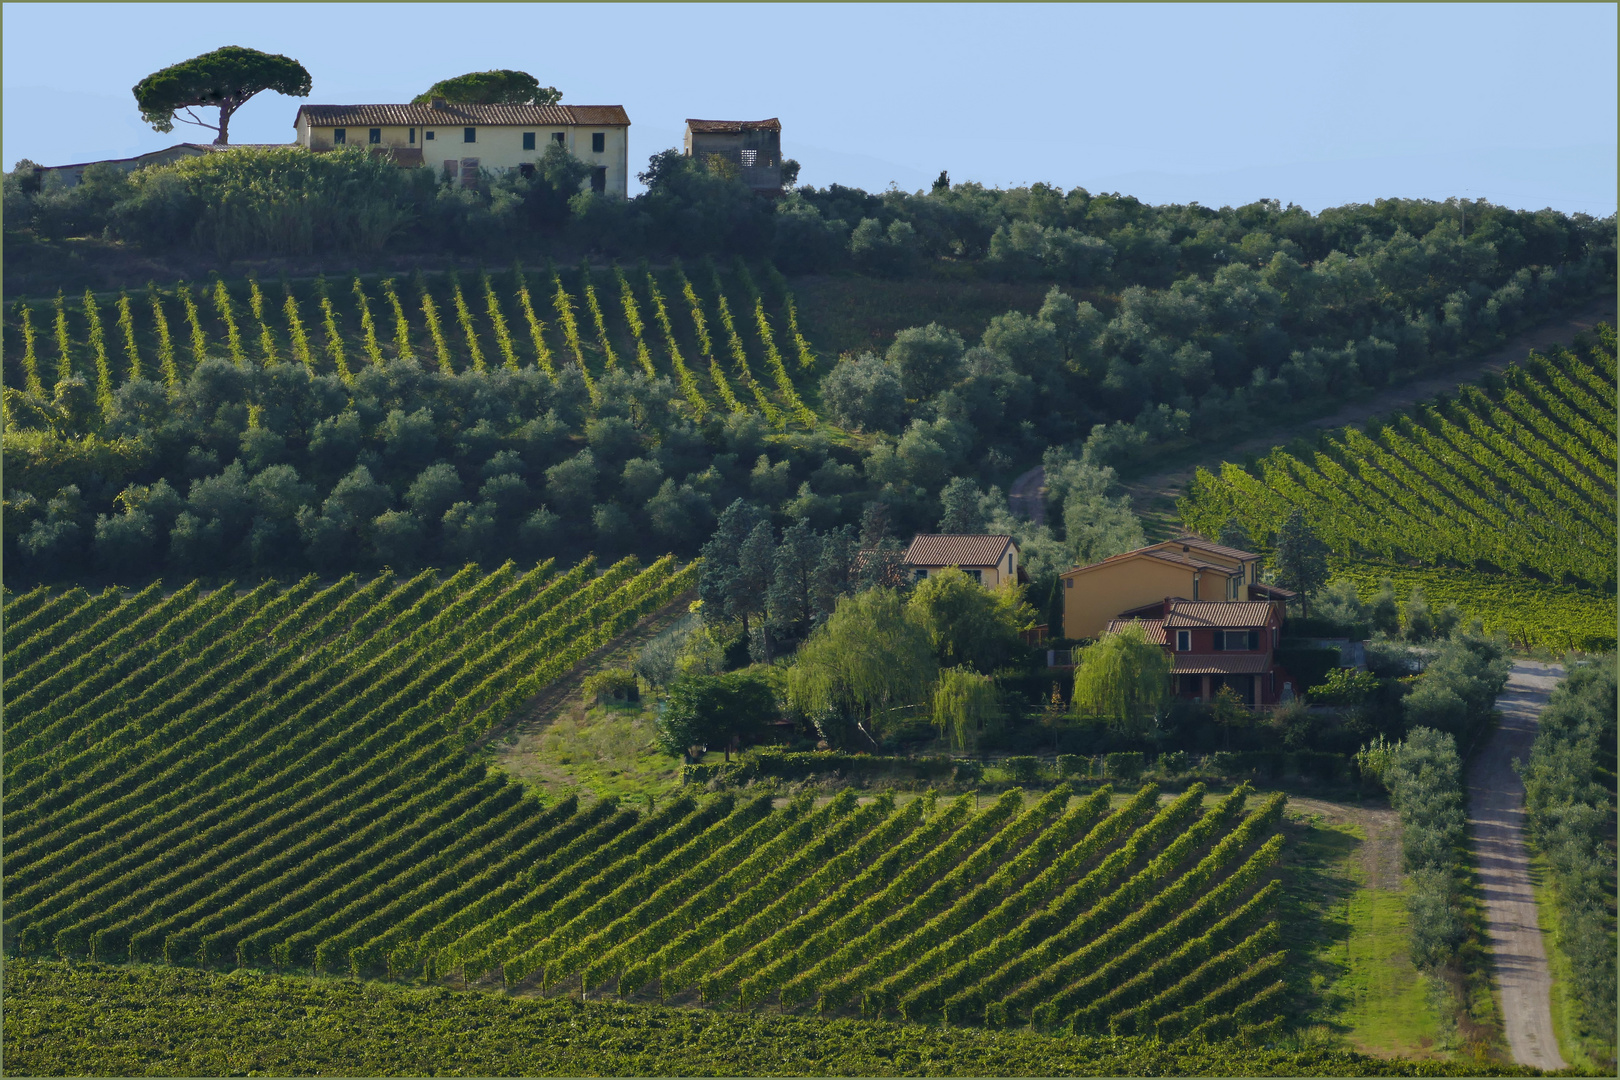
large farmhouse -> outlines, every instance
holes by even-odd
[[[1188,536],[1129,551],[1087,566],[1076,567],[1060,575],[1064,584],[1064,634],[1070,638],[1097,637],[1119,614],[1171,596],[1198,601],[1252,601],[1293,599],[1292,591],[1260,582],[1258,574],[1261,556]]]
[[[622,106],[520,105],[484,105],[452,104],[436,98],[431,104],[371,105],[303,105],[294,119],[298,145],[319,153],[341,146],[360,146],[391,156],[399,165],[427,167],[467,186],[476,184],[480,171],[530,170],[553,142],[593,167],[587,189],[606,195],[628,198],[628,117]]]

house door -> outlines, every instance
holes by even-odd
[[[461,163],[460,178],[462,187],[477,187],[479,176],[480,158],[462,158]]]

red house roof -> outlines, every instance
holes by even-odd
[[[1007,535],[957,534],[917,534],[905,554],[905,562],[912,565],[928,567],[940,567],[951,566],[976,568],[997,566],[1005,555],[1013,540]]]

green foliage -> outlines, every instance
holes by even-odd
[[[1018,634],[1022,627],[1016,619],[1015,597],[997,595],[955,568],[947,568],[918,583],[907,604],[908,615],[925,630],[941,668],[965,666],[986,674],[1006,665],[1020,646]]]
[[[1391,800],[1401,819],[1403,865],[1410,875],[1408,901],[1412,928],[1411,950],[1414,963],[1427,970],[1440,966],[1453,956],[1467,934],[1460,910],[1460,848],[1464,840],[1465,822],[1460,762],[1452,735],[1416,726],[1402,743],[1392,747],[1364,748],[1361,756],[1364,771],[1374,771],[1391,793]]]
[[[639,701],[639,686],[635,672],[624,669],[605,669],[589,675],[582,684],[582,697],[589,702],[600,703],[605,700],[622,701]]]
[[[1235,518],[1261,542],[1270,542],[1287,516],[1298,511],[1336,554],[1540,575],[1604,589],[1614,581],[1614,440],[1603,432],[1614,427],[1614,404],[1581,388],[1609,380],[1613,362],[1613,332],[1602,328],[1593,340],[1531,358],[1486,387],[1464,387],[1456,398],[1425,404],[1369,433],[1350,428],[1324,439],[1318,449],[1278,448],[1249,470],[1227,463],[1217,475],[1201,469],[1179,505],[1185,522],[1208,535]]]
[[[426,91],[411,100],[413,104],[430,104],[436,97],[455,104],[522,105],[551,105],[559,102],[563,95],[554,87],[541,87],[535,77],[525,72],[508,69],[495,69],[481,72],[474,72],[436,82]]]
[[[589,561],[556,575],[549,560],[522,574],[509,564],[491,575],[469,567],[443,580],[430,571],[401,584],[388,572],[359,588],[352,575],[322,589],[312,576],[285,590],[270,582],[240,596],[232,585],[205,593],[193,583],[166,596],[156,584],[124,601],[116,590],[61,607],[26,640],[7,642],[6,663],[30,688],[8,701],[5,822],[9,842],[7,930],[29,952],[253,964],[269,959],[330,970],[349,967],[351,947],[429,928],[411,921],[427,899],[459,892],[463,905],[489,889],[484,870],[509,878],[557,818],[468,755],[470,743],[588,655],[692,585],[693,573],[666,559],[640,571],[628,560],[595,577]],[[156,492],[129,501],[130,516],[163,514]]]
[[[686,756],[694,746],[721,746],[729,750],[740,740],[759,730],[776,712],[770,683],[759,672],[741,671],[714,675],[681,675],[670,684],[666,703],[660,713],[656,728],[659,747],[672,756]]]
[[[1307,692],[1311,701],[1322,704],[1339,705],[1358,705],[1378,688],[1378,677],[1370,672],[1344,668],[1336,668],[1329,672],[1324,683],[1310,687]]]
[[[835,612],[813,631],[798,653],[788,679],[788,695],[794,706],[807,714],[850,717],[871,722],[873,730],[863,730],[872,741],[907,710],[925,701],[937,671],[937,660],[926,629],[912,616],[900,594],[890,589],[875,588],[838,600]]]
[[[248,48],[229,45],[160,70],[137,83],[133,91],[142,119],[162,134],[172,131],[175,119],[216,129],[216,143],[228,143],[228,123],[232,114],[255,95],[267,89],[291,97],[308,97],[312,83],[310,74],[298,62],[280,54],[268,54]],[[219,125],[206,125],[196,119],[176,116],[180,110],[195,107],[219,107]]]
[[[1300,510],[1295,507],[1277,530],[1272,558],[1277,583],[1298,593],[1308,617],[1310,597],[1327,583],[1329,573],[1326,547],[1311,529]]]
[[[969,668],[953,667],[941,671],[932,696],[933,721],[941,736],[947,738],[956,749],[970,750],[975,746],[980,732],[994,724],[1000,715],[999,695],[992,679]]]
[[[1143,628],[1134,623],[1114,633],[1107,634],[1079,654],[1072,709],[1080,716],[1099,716],[1127,731],[1137,731],[1147,724],[1170,693],[1170,658],[1162,647],[1147,640]]]
[[[1528,761],[1517,764],[1525,782],[1527,825],[1531,842],[1550,867],[1557,924],[1556,942],[1569,961],[1573,981],[1569,998],[1575,1005],[1576,1034],[1591,1044],[1597,1058],[1614,1059],[1615,923],[1611,902],[1615,887],[1615,863],[1612,845],[1615,823],[1616,665],[1612,654],[1584,662],[1566,661],[1567,676],[1558,684],[1538,719],[1538,734]]]
[[[1509,1074],[1519,1071],[1496,1063],[1378,1058],[1343,1050],[1266,1048],[1250,1040],[1161,1042],[1149,1037],[1058,1036],[764,1014],[754,1015],[637,1005],[391,987],[255,973],[224,974],[180,968],[142,968],[23,959],[8,964],[8,995],[15,995],[8,1040],[13,1069],[21,1073],[118,1075],[153,1069],[170,1074],[219,1075],[255,1070],[289,1075],[443,1073],[459,1068],[486,1075],[905,1075],[918,1061],[932,1075],[1384,1075]],[[62,1037],[94,1026],[95,1040]],[[142,1002],[138,1010],[117,1007],[129,1001]]]

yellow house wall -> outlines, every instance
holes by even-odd
[[[975,569],[980,571],[980,583],[989,588],[996,588],[1004,582],[1017,580],[1017,569],[1019,564],[1016,549],[1011,547],[1008,553],[1003,555],[996,566],[980,566],[966,567],[962,569]],[[930,575],[936,574],[947,567],[943,566],[924,566],[913,564],[917,569],[926,569]],[[1008,567],[1008,554],[1012,556],[1011,570]]]
[[[537,127],[475,125],[476,142],[464,142],[464,125],[441,126],[417,127],[415,144],[409,141],[410,126],[383,126],[380,145],[403,148],[417,147],[423,151],[423,166],[439,174],[446,159],[478,158],[480,168],[499,172],[539,160],[558,131],[564,135],[563,147],[586,164],[606,167],[606,195],[628,197],[628,128],[621,126]],[[300,118],[297,129],[299,144],[317,151],[334,147],[332,127],[311,128],[306,118]],[[346,146],[369,146],[369,126],[346,128]],[[523,150],[523,133],[532,131],[537,138],[534,151]],[[592,152],[592,133],[604,133],[604,152]],[[588,192],[591,186],[587,177],[580,189]],[[435,136],[430,140],[426,136],[430,130]]]
[[[1101,634],[1109,622],[1123,612],[1172,597],[1194,600],[1194,570],[1190,567],[1145,558],[1130,560],[1087,573],[1065,578],[1064,593],[1064,636],[1072,638],[1093,638]],[[1226,577],[1218,572],[1203,571],[1196,599],[1226,600]]]

